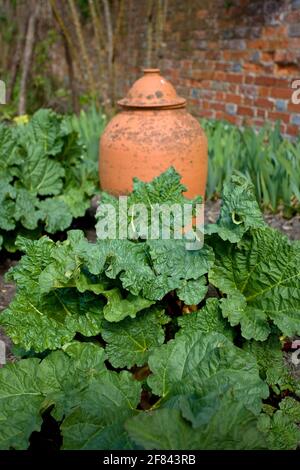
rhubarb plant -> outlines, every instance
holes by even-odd
[[[15,126],[0,125],[0,246],[3,242],[5,248],[11,251],[15,249],[14,241],[19,233],[36,239],[43,231],[51,234],[69,228],[73,219],[84,215],[90,204],[90,198],[96,192],[97,184],[94,166],[85,156],[85,149],[80,142],[77,134],[70,129],[67,119],[50,110],[43,109],[36,112],[28,123]]]
[[[184,239],[148,239],[144,236],[119,240],[100,239],[94,243],[88,242],[81,231],[70,231],[67,240],[56,243],[46,236],[36,240],[17,238],[17,245],[25,254],[7,276],[17,284],[17,293],[11,304],[0,316],[0,323],[15,344],[15,352],[19,360],[0,369],[0,449],[25,449],[32,444],[32,436],[40,433],[47,416],[51,415],[62,438],[61,449],[296,449],[300,441],[300,382],[285,365],[281,341],[283,336],[300,334],[300,246],[264,224],[251,185],[243,176],[234,176],[224,189],[224,199],[219,221],[207,229],[204,246],[189,251]],[[182,194],[184,189],[175,170],[169,170],[151,183],[136,182],[129,199],[133,205],[143,201],[150,206],[157,202],[189,203]],[[101,205],[108,200],[117,207],[117,201],[111,196],[103,195],[98,212],[99,220],[104,216]]]

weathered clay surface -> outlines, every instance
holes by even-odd
[[[115,194],[126,194],[132,190],[132,178],[137,177],[144,181],[149,181],[160,174],[172,165],[181,174],[183,183],[188,187],[187,197],[204,196],[207,176],[207,139],[197,120],[188,113],[185,108],[185,100],[177,95],[175,89],[164,79],[160,76],[158,70],[149,72],[135,83],[124,100],[120,102],[124,110],[112,119],[101,138],[99,168],[101,188],[108,192]]]

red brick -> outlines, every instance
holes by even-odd
[[[256,85],[267,86],[271,86],[275,84],[276,83],[275,78],[268,76],[259,76],[255,78],[255,83]]]
[[[227,71],[230,67],[230,64],[229,63],[225,63],[219,62],[220,63],[215,63],[215,70]]]
[[[256,126],[261,127],[265,124],[265,120],[263,119],[256,119],[252,120],[253,125]]]
[[[271,62],[273,61],[274,53],[275,52],[263,52],[265,51],[261,52],[260,58],[262,62]]]
[[[241,51],[231,50],[224,50],[223,53],[223,60],[228,61],[232,61],[247,60],[249,57],[249,51],[244,51],[246,50]]]
[[[292,92],[292,88],[291,87],[289,88],[271,88],[269,97],[270,96],[274,98],[285,99],[291,99]]]
[[[226,76],[227,75],[223,72],[221,71],[217,71],[213,73],[213,77],[211,77],[215,80],[220,81],[224,81]]]
[[[254,116],[254,110],[250,107],[242,106],[238,106],[237,114],[241,115],[242,116]]]
[[[285,88],[289,88],[291,85],[292,77],[288,78],[290,79],[282,78],[276,78],[275,81],[275,87],[281,88],[279,87]],[[296,76],[295,76],[296,78],[298,77]]]
[[[199,70],[195,70],[191,73],[193,74],[193,78],[197,80],[209,80],[213,78],[214,76],[214,72],[209,70],[197,69]]]
[[[225,79],[227,82],[238,83],[243,83],[244,81],[244,76],[241,74],[226,74]]]
[[[237,124],[238,120],[238,118],[239,117],[235,116],[225,113],[224,115],[224,119],[225,119],[231,123],[233,124]]]
[[[295,51],[287,50],[279,50],[275,52],[274,58],[274,62],[284,64],[297,64],[297,60],[299,56],[299,54],[294,50]]]
[[[262,73],[265,72],[265,67],[263,65],[252,63],[245,63],[243,66],[244,70],[248,72],[258,73]]]
[[[226,94],[222,92],[216,91],[215,96],[215,100],[221,101],[219,100],[224,100],[224,99],[226,96]]]
[[[245,78],[245,83],[248,84],[254,84],[255,80],[255,76],[251,75],[247,75]]]
[[[270,95],[271,88],[267,87],[258,87],[258,95],[262,97],[266,97]]]
[[[191,98],[189,98],[189,105],[190,105],[194,106],[199,104],[200,102],[200,100]]]
[[[282,35],[286,35],[287,31],[287,29],[285,25],[277,26],[277,25],[275,26],[267,26],[263,28],[263,30],[262,35],[268,37],[277,37]]]
[[[289,45],[289,40],[286,38],[282,38],[278,39],[278,38],[276,39],[272,39],[266,42],[264,49],[268,51],[275,51],[279,49],[288,49]]]
[[[265,110],[261,109],[257,109],[256,111],[256,115],[259,117],[265,118],[266,113]]]
[[[199,88],[203,88],[208,89],[212,88],[212,86],[213,82],[210,80],[203,80],[199,82],[198,85]]]
[[[217,111],[223,111],[225,110],[225,106],[224,103],[213,102],[212,104],[211,102],[211,108]]]
[[[254,105],[261,108],[268,109],[272,110],[274,106],[274,103],[268,99],[264,98],[259,98],[254,101]]]
[[[202,103],[203,110],[204,109],[212,109],[213,107],[211,102],[209,101],[204,100]]]
[[[221,52],[218,50],[209,50],[205,52],[205,58],[209,60],[221,60]]]
[[[199,115],[203,117],[209,118],[213,118],[214,116],[214,114],[212,110],[205,110],[201,109],[201,106],[199,110]]]
[[[229,103],[240,104],[241,104],[242,100],[241,96],[239,95],[228,93],[226,94],[225,95],[225,101]]]
[[[275,121],[278,120],[282,121],[287,124],[289,121],[290,117],[288,113],[274,112],[268,111],[267,115],[270,119]]]
[[[297,75],[299,72],[299,67],[296,65],[286,65],[282,66],[282,65],[275,64],[275,71],[276,75],[278,75],[286,77],[297,76]]]
[[[193,64],[192,60],[188,60],[184,59],[186,60],[181,60],[181,62],[180,63],[183,68],[191,68]],[[172,62],[171,68],[173,69],[173,64]]]
[[[295,113],[300,114],[300,104],[295,104],[291,102],[289,102],[288,107],[289,108],[287,108],[289,112],[291,112]]]
[[[219,49],[219,46],[218,41],[209,41],[207,45],[207,48],[210,49],[215,50]]]
[[[253,99],[246,96],[244,96],[243,100],[243,104],[247,106],[253,106]]]
[[[300,131],[298,126],[293,125],[289,125],[289,123],[286,128],[286,131],[288,135],[294,136],[298,136],[300,135]]]
[[[207,17],[208,13],[208,9],[206,8],[207,9],[202,9],[197,11],[196,16],[198,19],[202,19]]]
[[[251,49],[265,50],[266,41],[262,39],[254,39],[256,40],[251,40],[247,41],[247,47]]]

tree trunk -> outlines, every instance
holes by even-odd
[[[69,4],[73,20],[78,41],[80,52],[85,66],[88,79],[89,89],[95,98],[96,92],[96,87],[93,75],[92,66],[88,56],[87,49],[85,43],[81,26],[78,13],[75,4],[74,0],[69,0]]]
[[[153,39],[153,0],[148,0],[147,5],[147,45],[146,62],[146,66],[151,69],[152,63],[152,59]]]
[[[22,52],[24,45],[26,30],[28,23],[28,16],[24,13],[22,8],[21,11],[16,10],[16,15],[21,16],[21,21],[19,21],[19,28],[18,26],[19,31],[17,41],[10,68],[9,79],[7,85],[6,95],[7,103],[11,101],[13,94],[14,89],[21,60],[22,56]]]
[[[113,103],[114,96],[113,83],[113,45],[114,47],[113,30],[112,21],[109,3],[108,4],[108,0],[102,0],[103,5],[104,9],[104,17],[106,26],[107,38],[107,61],[108,73],[108,77],[110,88],[110,92],[111,106]]]
[[[66,61],[68,69],[69,81],[71,93],[72,103],[72,107],[74,112],[77,113],[79,112],[79,106],[77,94],[76,89],[76,84],[74,74],[74,69],[72,55],[71,55],[69,46],[67,41],[64,35],[62,33],[62,36],[65,52]]]
[[[106,77],[103,72],[103,68],[105,69],[106,45],[106,41],[104,37],[103,30],[103,26],[101,23],[101,19],[100,15],[97,11],[95,5],[94,0],[89,0],[89,7],[91,15],[96,44],[95,45],[97,51],[98,59],[98,69],[99,71],[98,82],[101,87],[102,100],[106,103],[109,101],[108,94],[107,86],[103,85],[107,83]]]
[[[67,42],[69,51],[72,57],[73,63],[73,65],[75,61],[77,65],[81,74],[83,74],[80,61],[79,60],[77,50],[72,40],[71,34],[69,32],[64,21],[57,5],[56,0],[50,0],[50,2],[53,14],[62,34]]]
[[[36,28],[36,25],[40,9],[40,1],[38,0],[32,3],[32,10],[30,13],[26,35],[24,54],[23,59],[21,79],[20,86],[20,94],[19,99],[18,114],[22,115],[26,113],[26,94],[27,84],[33,52]]]

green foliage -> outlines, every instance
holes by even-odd
[[[232,243],[238,242],[249,228],[263,228],[265,225],[264,221],[253,191],[253,186],[246,177],[233,175],[229,183],[224,188],[222,196],[222,201],[221,212],[217,224],[212,224],[207,227],[207,232],[211,234],[217,232],[221,239],[225,241],[228,240]]]
[[[206,410],[208,420],[200,425],[192,426],[188,419],[177,409],[169,409],[163,408],[128,420],[125,426],[134,442],[146,449],[155,449],[168,450],[172,449],[181,450],[247,450],[266,449],[266,446],[264,434],[258,429],[257,422],[257,418],[240,403],[231,399],[226,400],[222,400],[214,409]]]
[[[254,185],[256,198],[263,207],[275,211],[282,203],[288,215],[293,208],[299,208],[300,194],[299,190],[300,186],[300,138],[293,142],[281,136],[279,121],[273,130],[268,125],[256,132],[252,127],[239,128],[224,121],[202,120],[202,124],[208,137],[209,155],[209,166],[207,192],[208,198],[221,194],[224,184],[228,182],[233,172],[237,171],[247,176]]]
[[[243,336],[248,339],[266,340],[271,331],[269,323],[273,322],[284,335],[292,336],[300,331],[300,318],[299,314],[300,296],[300,273],[299,269],[300,257],[299,243],[290,243],[285,236],[268,227],[263,229],[257,229],[247,236],[237,245],[217,241],[214,245],[216,257],[214,266],[210,273],[210,282],[220,289],[222,293],[228,296],[222,300],[222,315],[228,318],[232,326],[240,324]]]
[[[7,249],[13,248],[13,242],[17,234],[25,230],[41,232],[44,228],[49,234],[69,227],[74,217],[83,216],[90,203],[90,198],[96,191],[97,175],[94,171],[93,167],[85,157],[85,152],[75,132],[68,130],[64,119],[52,111],[44,109],[35,113],[29,123],[16,126],[10,126],[0,125],[0,234]]]
[[[299,427],[300,417],[300,406],[299,402],[291,398],[285,398],[281,402],[277,411],[274,408],[271,413],[261,415],[258,422],[258,427],[266,436],[268,448],[272,450],[278,450],[295,449],[299,443],[300,439],[300,431]]]
[[[99,139],[107,123],[107,118],[105,114],[96,108],[94,104],[86,110],[81,110],[79,115],[73,114],[70,118],[68,122],[69,129],[78,133],[81,143],[85,146],[87,157],[90,161],[94,163],[94,167],[96,172],[98,171],[99,143]]]
[[[54,352],[47,356],[42,362],[35,358],[25,359],[15,364],[9,364],[2,372],[0,380],[0,399],[2,430],[0,442],[0,449],[5,449],[11,446],[17,449],[26,448],[31,432],[39,429],[42,421],[41,414],[45,408],[52,407],[52,414],[58,421],[64,417],[63,433],[65,437],[65,447],[73,449],[74,443],[79,446],[78,439],[80,437],[80,448],[84,448],[86,439],[90,448],[100,448],[105,449],[108,445],[113,447],[114,436],[111,431],[118,429],[116,437],[118,444],[126,442],[126,436],[122,440],[119,434],[126,418],[133,414],[139,400],[140,386],[138,382],[134,382],[128,373],[124,372],[118,375],[114,372],[108,371],[104,364],[105,354],[104,350],[92,344],[73,343],[61,351]],[[90,417],[90,423],[88,427],[82,426],[85,430],[80,429],[80,421],[79,416]],[[96,435],[95,431],[95,425],[98,431]],[[74,426],[74,417],[77,418]]]
[[[162,326],[158,320],[159,311],[151,309],[145,313],[141,313],[134,319],[126,319],[117,324],[105,322],[102,335],[107,344],[106,350],[109,360],[114,367],[118,368],[123,367],[142,366],[147,363],[149,355],[154,348],[164,343],[165,336]]]
[[[283,334],[300,334],[299,260],[300,246],[263,224],[254,198],[253,187],[242,178],[233,177],[224,191],[224,202],[219,221],[210,230],[203,248],[188,250],[182,239],[152,240],[141,237],[135,239],[105,240],[89,243],[80,231],[70,231],[66,241],[55,243],[46,236],[34,241],[19,236],[17,244],[26,254],[7,275],[17,283],[17,294],[8,309],[1,314],[0,322],[14,342],[23,358],[0,369],[0,448],[27,449],[32,431],[40,431],[44,412],[51,413],[61,431],[64,449],[249,449],[295,449],[300,441],[300,383],[286,368],[279,338]],[[131,201],[185,203],[178,176],[172,169],[151,183],[136,182]],[[187,314],[184,302],[196,302],[195,311]],[[212,285],[207,291],[207,277]]]

